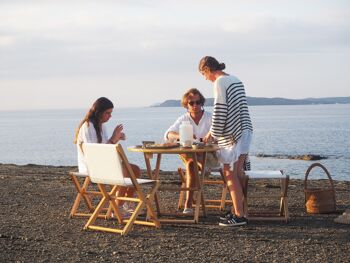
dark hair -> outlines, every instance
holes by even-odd
[[[77,129],[76,130],[74,143],[76,144],[80,128],[86,121],[89,126],[89,122],[92,122],[97,134],[98,142],[100,143],[102,142],[101,127],[101,122],[100,124],[101,117],[104,112],[109,109],[114,108],[114,106],[112,102],[108,99],[104,97],[100,97],[94,102],[92,106],[86,114],[84,118],[80,123]]]
[[[200,101],[201,105],[204,105],[205,101],[205,99],[204,97],[199,90],[195,88],[192,88],[190,89],[182,96],[181,105],[182,106],[186,108],[187,108],[189,98],[188,100],[189,95],[190,96],[196,95],[198,94],[200,98]]]
[[[211,72],[218,70],[224,70],[225,68],[225,64],[223,63],[219,63],[214,57],[208,56],[206,56],[202,58],[199,63],[199,70],[200,72],[208,70]]]

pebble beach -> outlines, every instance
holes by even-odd
[[[76,193],[68,173],[77,167],[60,166],[22,165],[0,164],[1,193],[0,262],[175,262],[345,262],[349,262],[350,254],[350,225],[337,223],[333,220],[350,208],[350,181],[334,181],[336,193],[337,212],[329,214],[306,214],[304,204],[304,181],[291,178],[288,195],[290,219],[288,223],[281,221],[251,221],[246,227],[228,228],[218,226],[218,210],[209,210],[208,217],[201,217],[199,224],[162,224],[160,229],[136,225],[127,236],[101,232],[83,230],[87,218],[68,218]],[[270,191],[278,190],[272,181],[251,181],[249,191],[253,193],[258,192],[261,197],[248,204],[253,208],[269,208],[277,204],[269,199]],[[178,192],[160,192],[162,206],[172,209],[177,201]],[[162,171],[161,175],[166,183],[175,184],[178,178],[177,173]],[[206,197],[217,194],[217,188],[205,188]],[[311,182],[321,187],[325,182],[318,180]]]

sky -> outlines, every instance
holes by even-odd
[[[97,1],[81,0],[33,1],[0,0],[0,111],[16,110],[89,108],[95,99],[102,96],[110,98],[117,107],[144,107],[170,99],[179,99],[186,90],[193,87],[198,88],[207,97],[213,97],[212,83],[205,80],[198,71],[198,62],[203,56],[210,55],[225,63],[227,73],[235,75],[244,82],[247,96],[296,98],[350,96],[350,1],[324,0],[263,1],[259,0],[230,1],[184,0],[112,0]]]

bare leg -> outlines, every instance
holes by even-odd
[[[196,183],[194,175],[194,163],[192,159],[190,159],[186,164],[186,187],[191,188],[195,187]],[[190,191],[186,191],[186,195],[185,208],[191,208],[193,203],[193,191],[189,190]]]
[[[188,158],[186,161],[186,187],[191,188],[193,188],[197,186],[197,184],[195,176],[195,171],[194,166],[195,164],[192,158]],[[191,208],[193,203],[193,191],[186,191],[186,195],[185,208]],[[200,163],[203,156],[200,155],[198,158],[199,158],[198,162],[199,161],[198,165],[200,170],[202,166],[202,164]]]
[[[242,154],[241,156],[240,154],[238,161],[235,163],[238,163],[237,167],[237,171],[238,177],[240,181],[241,186],[243,187],[245,183],[245,179],[244,166],[247,156],[247,154]]]
[[[240,217],[244,216],[243,203],[243,193],[241,184],[240,179],[240,175],[243,179],[244,172],[243,171],[243,167],[246,156],[247,155],[241,155],[238,160],[234,164],[233,171],[230,170],[230,165],[226,164],[224,164],[224,174],[226,177],[227,181],[227,185],[229,189],[232,201],[233,201],[233,211],[232,212],[239,217]]]

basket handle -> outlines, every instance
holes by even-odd
[[[319,167],[323,169],[327,176],[328,176],[331,187],[331,188],[334,192],[334,186],[333,181],[331,177],[329,172],[328,171],[322,164],[318,163],[313,163],[307,170],[305,174],[304,187],[305,191],[307,188],[307,181],[309,174],[314,167]]]

